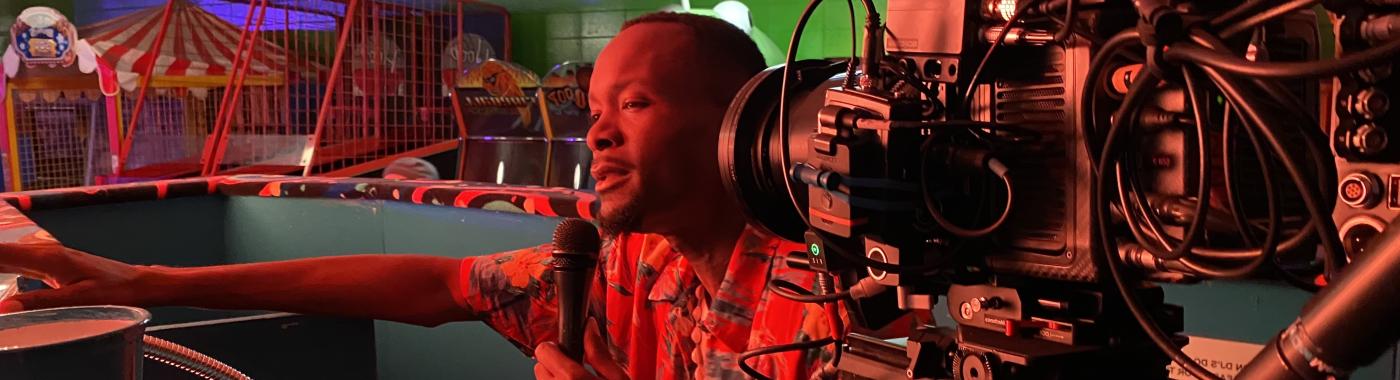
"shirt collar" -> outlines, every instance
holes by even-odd
[[[737,351],[745,350],[750,334],[755,314],[767,283],[774,256],[779,248],[780,240],[766,235],[752,226],[746,226],[736,243],[719,289],[710,291],[709,311],[700,322],[710,332],[731,349]]]
[[[746,226],[737,239],[719,289],[709,291],[709,311],[699,314],[703,316],[698,322],[711,334],[732,350],[741,351],[746,349],[756,311],[769,279],[770,269],[782,241],[765,233],[753,226]],[[686,297],[692,297],[695,291],[701,284],[691,265],[663,239],[649,254],[644,254],[642,265],[649,263],[663,269],[648,293],[648,299],[652,301],[679,303]]]

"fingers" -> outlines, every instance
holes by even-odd
[[[541,363],[537,363],[534,367],[533,371],[536,379],[538,380],[555,379],[554,375],[550,372],[548,370],[545,365]]]
[[[60,251],[56,249],[56,245],[50,244],[30,244],[4,243],[0,245],[0,267],[12,268],[31,268],[42,269],[48,266],[52,261],[53,253]]]
[[[589,322],[586,324],[585,339],[585,359],[602,378],[610,380],[622,380],[629,379],[626,370],[617,364],[600,332],[595,319],[590,318]]]
[[[0,273],[17,273],[26,277],[43,280],[51,286],[56,285],[55,274],[64,272],[68,270],[72,262],[68,257],[71,252],[77,253],[57,244],[32,244],[0,243]]]
[[[113,303],[109,301],[104,302],[102,296],[85,284],[76,284],[57,289],[47,290],[38,290],[21,293],[0,302],[0,313],[5,313],[61,307]]]
[[[566,355],[552,342],[547,342],[539,345],[535,350],[535,357],[538,362],[535,369],[536,376],[546,375],[550,378],[575,379],[587,379],[594,378],[581,364],[573,360]]]

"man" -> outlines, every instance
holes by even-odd
[[[720,124],[731,99],[747,80],[763,68],[763,59],[745,34],[720,20],[701,16],[660,13],[630,21],[598,57],[589,94],[594,123],[587,138],[595,160],[592,170],[602,204],[599,218],[608,240],[600,257],[599,272],[590,294],[590,319],[585,361],[603,378],[743,378],[736,361],[741,352],[768,346],[830,337],[829,321],[819,305],[795,303],[766,290],[769,278],[811,284],[813,274],[787,268],[784,255],[803,248],[765,235],[746,224],[738,206],[721,185],[715,153]],[[567,359],[551,342],[556,339],[555,301],[549,278],[547,246],[461,260],[436,257],[367,255],[199,268],[134,267],[56,246],[39,248],[16,247],[0,248],[0,272],[19,269],[63,286],[55,290],[22,295],[0,306],[0,311],[77,304],[104,303],[262,309],[384,319],[430,326],[461,320],[482,320],[538,358],[537,378],[592,378],[583,365]],[[832,354],[828,348],[764,355],[746,362],[772,378],[805,379]]]
[[[390,163],[382,172],[383,179],[400,180],[440,180],[439,174],[435,166],[431,163],[423,159],[412,157],[402,157]]]

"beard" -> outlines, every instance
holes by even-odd
[[[605,237],[611,237],[622,233],[635,232],[640,228],[641,216],[639,203],[636,196],[632,198],[623,200],[618,202],[610,208],[606,208],[599,214],[599,223]]]

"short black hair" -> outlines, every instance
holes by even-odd
[[[625,30],[635,25],[661,23],[682,25],[691,29],[695,36],[699,51],[703,54],[727,58],[720,60],[734,65],[734,69],[739,70],[738,74],[750,77],[764,70],[767,66],[763,57],[756,44],[744,31],[722,19],[697,14],[668,12],[664,11],[645,14],[625,22],[620,30]]]

